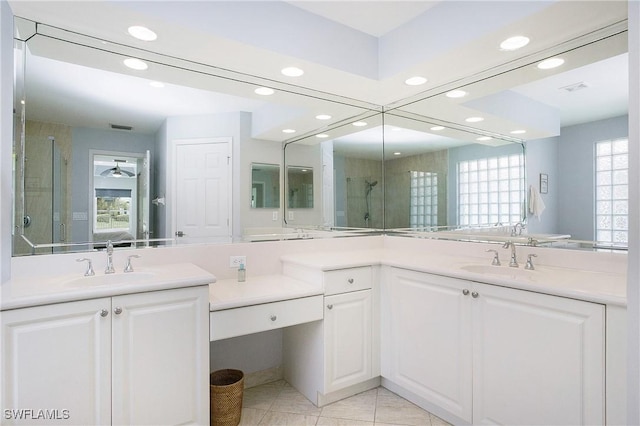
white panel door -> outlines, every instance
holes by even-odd
[[[5,311],[0,314],[2,326],[2,424],[46,424],[111,425],[111,326],[110,299],[106,298]],[[20,416],[23,421],[15,421]],[[41,413],[36,410],[48,410]]]
[[[385,367],[383,374],[398,385],[468,422],[472,422],[472,360],[470,326],[470,298],[463,293],[471,285],[464,281],[445,277],[392,268],[389,272],[389,281],[383,284],[385,304],[381,320],[385,331],[382,349],[382,362]]]
[[[487,285],[474,286],[475,291],[472,305],[474,366],[473,376],[474,424],[517,424],[561,425],[604,424],[604,307],[598,304]]]
[[[231,200],[231,177],[230,144],[228,140],[220,141],[216,139],[176,140],[176,166],[175,175],[176,225],[175,232],[178,237],[178,242],[188,243],[197,242],[207,242],[215,240],[228,241],[231,236],[231,220],[230,216]]]
[[[325,333],[325,363],[326,367],[325,382],[325,394],[352,385],[366,381],[372,377],[372,290],[359,291],[324,297],[325,307],[324,325]]]
[[[114,297],[112,301],[113,311],[113,358],[112,375],[113,397],[113,423],[122,425],[209,424],[209,379],[208,286],[188,288]]]

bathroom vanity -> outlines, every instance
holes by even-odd
[[[625,256],[517,246],[517,258],[522,265],[529,254],[534,254],[535,270],[491,265],[493,255],[485,251],[497,248],[501,256],[510,256],[499,245],[381,236],[145,250],[141,267],[134,272],[83,278],[81,273],[53,273],[51,278],[36,280],[26,275],[32,260],[23,258],[15,280],[2,288],[2,407],[65,409],[84,424],[207,423],[209,345],[263,332],[278,332],[282,338],[281,363],[283,378],[319,407],[381,385],[454,424],[502,423],[573,424],[625,424],[626,418],[626,277],[624,271]],[[228,272],[228,258],[242,252],[251,266],[245,282],[239,282]],[[169,264],[168,259],[191,259],[198,264]],[[57,262],[65,256],[40,257],[40,263]],[[220,271],[220,280],[210,273]]]
[[[140,273],[106,275],[98,274],[93,277],[59,276],[40,283],[14,282],[4,288],[0,318],[2,326],[2,392],[3,424],[31,424],[45,419],[63,421],[69,424],[206,424],[209,418],[208,357],[208,284],[216,279],[210,273],[189,264],[142,268]]]

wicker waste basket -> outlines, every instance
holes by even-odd
[[[244,374],[241,370],[225,369],[210,373],[210,426],[236,426],[240,423],[241,417],[243,395],[244,383]]]

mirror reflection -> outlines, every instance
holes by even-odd
[[[252,175],[251,182],[251,208],[273,208],[278,209],[280,206],[280,169],[279,165],[259,163],[253,163],[251,170]]]
[[[291,209],[306,209],[314,207],[314,189],[313,170],[311,167],[293,166],[287,166],[287,181],[288,207]]]

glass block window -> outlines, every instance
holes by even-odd
[[[463,226],[474,226],[502,224],[514,224],[522,221],[522,212],[525,194],[524,186],[524,154],[519,154],[464,161],[458,162],[458,225]]]
[[[598,244],[610,246],[628,246],[628,139],[619,139],[617,140],[597,142],[595,148],[595,170],[596,174],[595,183],[595,239]]]
[[[438,212],[438,192],[437,188],[438,182],[438,178],[437,173],[432,172],[410,171],[410,228],[419,228],[429,226],[437,226]]]

